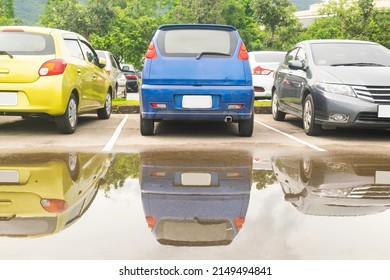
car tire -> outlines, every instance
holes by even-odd
[[[271,106],[273,119],[277,121],[284,121],[286,115],[287,114],[279,110],[278,98],[276,90],[275,90],[272,95],[272,97]]]
[[[56,117],[56,121],[58,130],[63,134],[70,134],[74,133],[77,125],[78,119],[78,104],[76,96],[72,93],[70,96],[65,113],[63,115]]]
[[[141,116],[143,115],[140,115],[140,129],[141,135],[145,136],[149,136],[154,134],[154,121],[151,119],[146,119]]]
[[[241,120],[238,122],[238,126],[239,136],[244,137],[251,137],[253,133],[254,125],[254,113],[252,112],[251,118],[247,120]]]
[[[303,107],[303,116],[302,114],[303,121],[303,125],[304,131],[307,135],[312,136],[316,136],[321,134],[322,130],[321,126],[315,123],[315,108],[313,99],[311,94],[310,94],[306,96]]]
[[[111,114],[112,108],[112,102],[111,91],[107,92],[105,103],[103,108],[97,110],[97,115],[99,119],[109,119]]]

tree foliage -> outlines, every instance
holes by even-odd
[[[1,0],[0,3],[0,25],[16,25],[20,23],[21,21],[15,17],[14,2],[14,0]]]

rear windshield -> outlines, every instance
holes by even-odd
[[[380,45],[372,44],[344,43],[314,43],[310,45],[313,55],[314,63],[318,65],[328,65],[333,66],[353,64],[368,64],[366,65],[374,64],[388,66],[390,66],[390,50]]]
[[[254,57],[256,62],[279,62],[279,63],[283,62],[284,58],[286,53],[282,52],[279,53],[275,52],[276,53],[271,52],[269,53],[254,53]]]
[[[13,55],[50,55],[55,53],[54,40],[50,35],[33,33],[23,32],[0,32],[0,51],[7,52]]]
[[[232,56],[236,49],[238,42],[236,36],[232,31],[224,30],[196,29],[175,29],[171,30],[164,30],[159,33],[158,44],[159,49],[163,56],[167,56],[178,57],[182,56],[187,57],[195,57],[202,53],[205,55],[215,57],[221,57]]]

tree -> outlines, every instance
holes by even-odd
[[[20,21],[22,20],[15,18],[14,5],[14,1],[12,0],[1,0],[0,3],[0,25],[18,25],[22,22]]]
[[[272,49],[285,49],[287,45],[291,45],[296,37],[296,34],[300,32],[300,27],[298,19],[293,15],[296,9],[290,0],[251,0],[251,7],[254,12],[254,17],[257,21],[259,25],[259,29],[263,30],[265,36],[267,40],[266,47]]]

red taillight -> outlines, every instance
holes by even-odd
[[[253,67],[253,72],[251,72],[255,75],[268,75],[274,72],[275,71],[268,69],[260,67],[262,66],[258,66],[254,68]]]
[[[249,56],[245,45],[242,41],[240,48],[239,55],[238,53],[238,58],[241,60],[248,60],[249,58]]]
[[[243,217],[236,217],[234,220],[236,227],[239,232],[240,228],[241,230],[245,221],[245,216]]]
[[[68,207],[66,201],[57,199],[42,199],[41,202],[42,207],[47,211],[51,213],[61,213],[67,209]]]
[[[2,32],[24,32],[24,30],[23,29],[15,28],[11,28],[13,29],[10,28],[8,29],[3,29]]]
[[[126,75],[126,77],[125,75],[126,79],[137,79],[137,76],[135,75]]]
[[[39,75],[42,76],[49,76],[62,74],[65,71],[67,64],[64,60],[60,59],[55,59],[46,62],[40,67],[39,71]]]
[[[151,42],[146,53],[145,57],[149,59],[152,59],[157,58],[157,53],[153,42]]]
[[[146,221],[148,225],[148,226],[152,231],[156,222],[156,217],[152,216],[146,216],[145,219],[146,217]]]
[[[111,70],[107,69],[106,72],[108,75],[109,77],[111,73]]]

